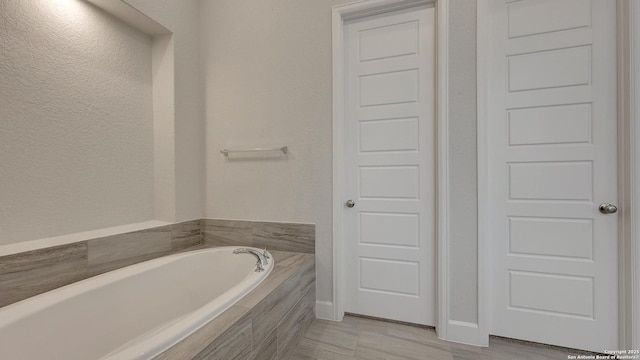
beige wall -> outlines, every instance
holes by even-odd
[[[319,301],[332,301],[332,76],[331,7],[349,1],[281,0],[241,2],[230,0],[201,0],[201,36],[206,95],[206,216],[213,218],[309,222],[317,224],[317,287]],[[477,286],[475,265],[477,236],[476,227],[475,106],[475,0],[454,0],[451,6],[450,86],[452,174],[451,214],[452,232],[452,315],[455,320],[476,322],[475,293]],[[221,148],[271,146],[290,146],[290,155],[285,159],[233,161],[225,159],[219,152]]]
[[[477,323],[477,253],[477,162],[476,91],[476,0],[449,0],[451,17],[449,25],[450,35],[450,81],[449,85],[450,135],[450,221],[450,257],[449,261],[450,281],[450,308],[451,320]]]
[[[175,136],[175,221],[181,221],[202,218],[204,211],[204,174],[205,170],[204,155],[204,110],[202,82],[199,64],[200,59],[198,18],[199,10],[199,0],[123,0],[173,32],[173,39],[175,55],[174,62],[175,90]]]
[[[0,3],[0,154],[0,245],[112,226],[151,220],[154,216],[151,63],[151,39],[83,1],[7,0]]]
[[[157,217],[155,205],[159,195],[154,192],[154,159],[160,155],[154,150],[154,107],[152,89],[152,39],[83,0],[46,1],[42,0],[9,0],[0,2],[0,91],[0,148],[3,154],[0,166],[0,245],[149,221]],[[171,129],[171,150],[175,176],[170,185],[176,189],[171,194],[172,221],[202,218],[204,204],[204,130],[201,79],[199,73],[198,0],[125,0],[130,4],[171,30],[174,49],[175,123]],[[47,246],[44,239],[33,246]]]
[[[331,235],[332,231],[332,178],[331,7],[344,1],[288,0],[256,1],[202,0],[201,5],[201,34],[206,84],[207,167],[206,180],[206,217],[213,218],[302,222],[316,223],[317,285],[319,300],[330,301],[332,297]],[[239,161],[226,160],[218,151],[223,148],[277,146],[288,145],[290,152],[287,158]]]

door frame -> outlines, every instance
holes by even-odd
[[[618,202],[620,210],[618,243],[619,323],[619,349],[640,349],[640,5],[631,0],[617,0],[618,54],[618,168],[619,189]],[[479,283],[491,284],[490,252],[495,243],[492,241],[489,220],[491,212],[491,201],[488,195],[490,180],[488,161],[490,155],[488,151],[489,142],[487,104],[489,62],[488,62],[490,35],[488,30],[491,18],[489,0],[477,0],[477,112],[478,196],[478,246],[479,252],[478,265]],[[479,291],[479,316],[491,320],[489,303],[490,291]]]
[[[619,51],[623,60],[623,70],[619,75],[619,79],[624,79],[629,82],[621,92],[625,95],[620,103],[624,116],[622,120],[625,126],[624,133],[627,146],[623,151],[629,154],[625,162],[626,172],[624,188],[628,196],[623,196],[626,201],[622,210],[627,211],[627,215],[623,217],[623,226],[622,241],[629,257],[628,262],[623,270],[625,283],[625,288],[629,290],[624,297],[624,303],[621,304],[624,310],[619,316],[623,321],[621,334],[625,339],[625,343],[620,343],[630,349],[640,349],[640,4],[631,0],[625,0],[618,3],[619,16],[622,20],[619,31],[623,36]]]
[[[436,204],[435,208],[436,218],[436,248],[435,309],[437,334],[442,339],[486,346],[489,337],[484,334],[485,342],[477,324],[467,324],[451,320],[449,313],[449,284],[450,280],[448,272],[449,242],[449,194],[448,87],[448,52],[449,40],[448,36],[449,0],[360,0],[332,8],[333,61],[333,204],[333,267],[333,303],[317,301],[317,317],[339,321],[344,317],[344,282],[343,278],[344,260],[343,236],[344,224],[344,185],[345,173],[343,168],[344,162],[344,100],[345,92],[344,29],[345,21],[427,4],[434,4],[436,11],[436,112],[435,116],[436,136],[436,160],[435,164],[436,176]],[[479,283],[480,289],[484,285]]]

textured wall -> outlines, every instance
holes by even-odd
[[[332,301],[332,74],[331,7],[348,1],[281,0],[238,2],[231,0],[202,0],[201,17],[203,52],[205,58],[207,142],[206,217],[213,218],[309,222],[317,224],[316,243],[318,300]],[[476,232],[475,63],[475,0],[452,0],[451,5],[450,87],[452,174],[451,193],[452,241],[452,315],[455,320],[475,322],[476,290],[475,269],[477,236]],[[224,147],[282,146],[288,144],[291,152],[287,160],[264,160],[228,161],[217,152]]]
[[[204,93],[202,89],[203,84],[199,64],[199,30],[198,26],[199,0],[123,0],[172,31],[175,51],[174,65],[175,87],[175,194],[176,220],[180,221],[196,219],[203,217],[204,205],[205,152],[204,147]]]
[[[149,38],[83,1],[77,0],[2,0],[0,4],[0,162],[0,244],[4,244],[149,220],[154,217],[151,65],[151,42]]]

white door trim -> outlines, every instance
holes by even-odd
[[[481,316],[478,324],[467,323],[451,320],[448,307],[450,282],[448,267],[449,247],[449,204],[448,106],[448,32],[449,0],[362,0],[347,4],[333,7],[333,164],[333,303],[317,302],[317,317],[340,321],[344,315],[344,292],[342,275],[343,267],[343,230],[344,172],[343,168],[344,114],[345,105],[343,101],[345,93],[344,72],[344,24],[346,20],[427,4],[435,3],[437,16],[436,41],[436,154],[436,202],[436,248],[437,252],[436,283],[436,328],[439,337],[446,340],[486,346],[488,342],[488,333],[485,318]],[[479,291],[484,292],[485,283],[479,283]]]
[[[633,2],[623,0],[618,3],[618,63],[618,112],[619,116],[618,143],[618,152],[620,173],[624,174],[626,168],[632,170],[635,162],[636,148],[633,141],[634,125],[634,106],[633,102],[635,83],[634,74],[633,53],[634,45],[633,40],[629,37],[633,32],[634,19],[633,10],[638,6],[633,6]],[[624,267],[634,267],[633,261],[635,253],[634,234],[637,230],[634,221],[637,217],[637,207],[633,200],[637,194],[637,185],[633,179],[634,173],[630,170],[627,177],[620,177],[619,182],[620,199],[619,207],[622,211],[619,220],[619,235],[620,239],[619,254],[620,269],[619,284],[619,330],[620,344],[633,344],[632,334],[638,334],[636,329],[632,328],[635,321],[625,321],[625,317],[636,314],[637,305],[633,303],[634,294],[637,289],[634,279],[637,279],[634,268],[630,274],[624,271]]]
[[[631,334],[625,337],[628,339],[627,348],[634,349],[640,349],[640,5],[635,1],[625,0],[629,7],[627,12],[629,19],[627,31],[628,47],[627,55],[629,70],[628,79],[630,79],[628,100],[626,106],[629,125],[629,149],[630,157],[628,162],[630,179],[629,184],[630,215],[630,233],[626,236],[625,243],[628,244],[631,256],[631,262],[628,267],[630,273],[631,295],[625,310],[630,316],[626,318],[631,320],[630,329]]]
[[[620,200],[621,218],[628,219],[623,228],[620,234],[620,249],[628,249],[627,261],[619,261],[619,284],[625,284],[630,293],[623,294],[625,287],[620,285],[621,298],[625,298],[619,307],[620,349],[639,349],[640,343],[640,148],[640,6],[633,1],[623,0],[618,2],[618,6],[627,7],[628,11],[618,11],[618,22],[628,24],[619,27],[619,48],[618,55],[628,62],[629,66],[620,70],[619,79],[631,79],[629,84],[618,84],[619,94],[628,94],[620,103],[619,129],[629,129],[627,139],[619,139],[624,146],[620,153],[630,155],[621,157],[618,169],[622,185]],[[478,247],[479,321],[486,324],[486,319],[490,319],[490,309],[487,305],[490,299],[489,287],[480,284],[491,284],[490,272],[486,270],[490,264],[490,249],[493,244],[491,230],[489,223],[491,212],[488,192],[491,179],[488,166],[488,117],[486,112],[488,85],[486,77],[489,69],[487,58],[491,51],[488,47],[490,34],[488,30],[490,17],[489,8],[489,0],[477,0],[477,83],[478,137],[477,141],[478,163]],[[622,18],[626,14],[628,19]]]
[[[488,0],[477,0],[476,64],[477,108],[477,184],[478,197],[477,201],[478,219],[478,256],[477,260],[478,272],[478,322],[481,326],[479,337],[485,341],[488,347],[491,313],[490,300],[492,288],[490,274],[491,249],[489,199],[490,181],[489,183],[488,142],[489,137],[487,124],[488,98],[485,90],[488,86],[487,75],[490,65],[487,61],[491,50],[487,48],[489,36],[490,18]]]

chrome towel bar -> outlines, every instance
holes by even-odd
[[[231,153],[236,153],[257,152],[267,152],[280,151],[284,154],[288,154],[288,146],[281,146],[283,147],[275,148],[262,148],[240,149],[223,149],[219,152],[225,156],[227,156]]]

